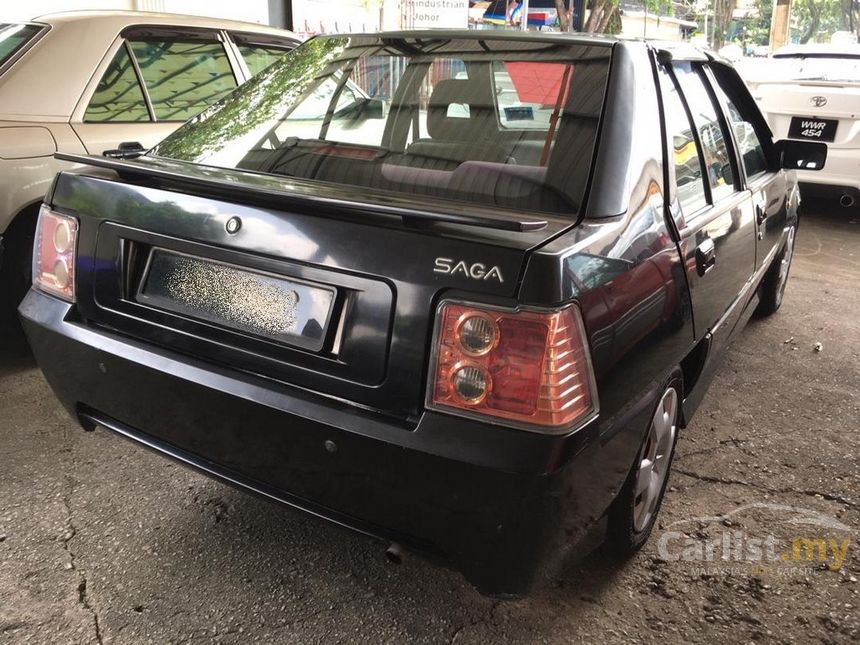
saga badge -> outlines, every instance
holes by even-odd
[[[493,266],[489,267],[485,264],[480,262],[468,263],[463,260],[457,260],[449,258],[440,257],[435,259],[435,263],[434,272],[449,275],[461,275],[468,278],[476,280],[487,280],[496,279],[500,284],[504,282],[501,271],[498,266]]]

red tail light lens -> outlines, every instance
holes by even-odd
[[[75,218],[52,211],[45,206],[41,206],[34,245],[33,270],[33,286],[50,294],[71,302],[75,301],[74,271],[75,267],[75,255],[77,243],[78,222]]]
[[[428,396],[428,407],[468,416],[494,417],[509,425],[545,432],[562,432],[596,410],[596,395],[585,334],[578,307],[571,306],[556,311],[506,310],[462,303],[446,302],[438,310]]]

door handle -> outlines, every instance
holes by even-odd
[[[695,252],[696,260],[697,272],[699,276],[703,276],[715,265],[716,261],[715,245],[712,239],[708,238],[697,247]]]
[[[757,239],[761,241],[764,237],[763,225],[764,225],[767,219],[767,214],[763,207],[756,205],[755,209],[756,213],[757,233]]]

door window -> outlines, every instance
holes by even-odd
[[[268,67],[282,58],[290,50],[268,45],[240,44],[238,47],[251,75],[255,76]]]
[[[202,41],[184,41],[173,39],[142,39],[129,41],[151,101],[157,121],[186,121],[236,88],[237,84],[224,48],[220,42]]]
[[[84,115],[84,122],[141,122],[150,120],[143,93],[125,44],[119,48],[98,84]]]
[[[717,91],[727,108],[726,115],[733,131],[735,141],[748,179],[753,179],[768,172],[768,163],[761,142],[751,121],[745,117],[719,85]]]
[[[731,157],[727,144],[726,137],[719,120],[717,108],[705,85],[701,69],[694,69],[689,62],[673,63],[674,71],[687,102],[702,148],[708,181],[710,185],[713,202],[734,192],[735,181]]]
[[[693,129],[675,84],[664,71],[660,74],[667,131],[675,173],[678,197],[684,212],[689,215],[702,208],[708,204],[703,177],[699,148],[693,133]]]

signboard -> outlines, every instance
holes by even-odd
[[[409,29],[460,28],[464,29],[468,27],[469,5],[469,0],[402,0],[402,19],[403,27]]]

